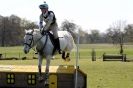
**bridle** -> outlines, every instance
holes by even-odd
[[[33,47],[31,45],[34,45],[34,43],[33,34],[28,33],[25,35],[28,35],[32,36],[30,40],[29,38],[30,42],[29,43],[25,42],[23,43],[26,45],[27,45],[31,48]],[[32,44],[32,43],[33,43],[33,44]]]
[[[46,40],[42,48],[43,49],[44,49],[48,38],[48,35],[45,31],[45,33],[42,37],[37,40],[36,44],[34,43],[33,34],[28,33],[24,35],[28,35],[32,36],[30,40],[30,43],[24,42],[24,45],[28,45],[28,47],[32,48],[35,52],[36,50],[31,47],[34,46],[44,37],[45,34],[46,36]]]

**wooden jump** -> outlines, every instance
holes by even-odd
[[[41,84],[38,80],[38,70],[37,66],[23,65],[24,66],[16,65],[0,65],[0,88],[44,88],[44,83],[42,82]],[[50,70],[49,81],[49,88],[73,88],[75,87],[75,83],[76,71],[74,66],[72,65],[70,65],[66,66],[63,65],[59,66],[50,66],[49,72]],[[87,75],[79,69],[78,70],[78,79],[77,88],[87,88]],[[45,66],[43,66],[42,69],[43,75],[45,71]]]
[[[126,54],[103,54],[103,61],[126,61]]]

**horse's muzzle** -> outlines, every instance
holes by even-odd
[[[24,52],[26,55],[29,51],[29,49],[25,48],[24,47]]]
[[[25,49],[24,52],[26,55],[28,53]]]

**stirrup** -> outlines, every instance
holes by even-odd
[[[59,54],[62,54],[62,51],[60,49],[58,50]]]

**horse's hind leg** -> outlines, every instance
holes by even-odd
[[[62,59],[64,59],[66,61],[70,61],[70,53],[65,54],[64,50],[62,54]]]
[[[67,53],[65,59],[67,60],[65,61],[70,61],[70,53]]]

